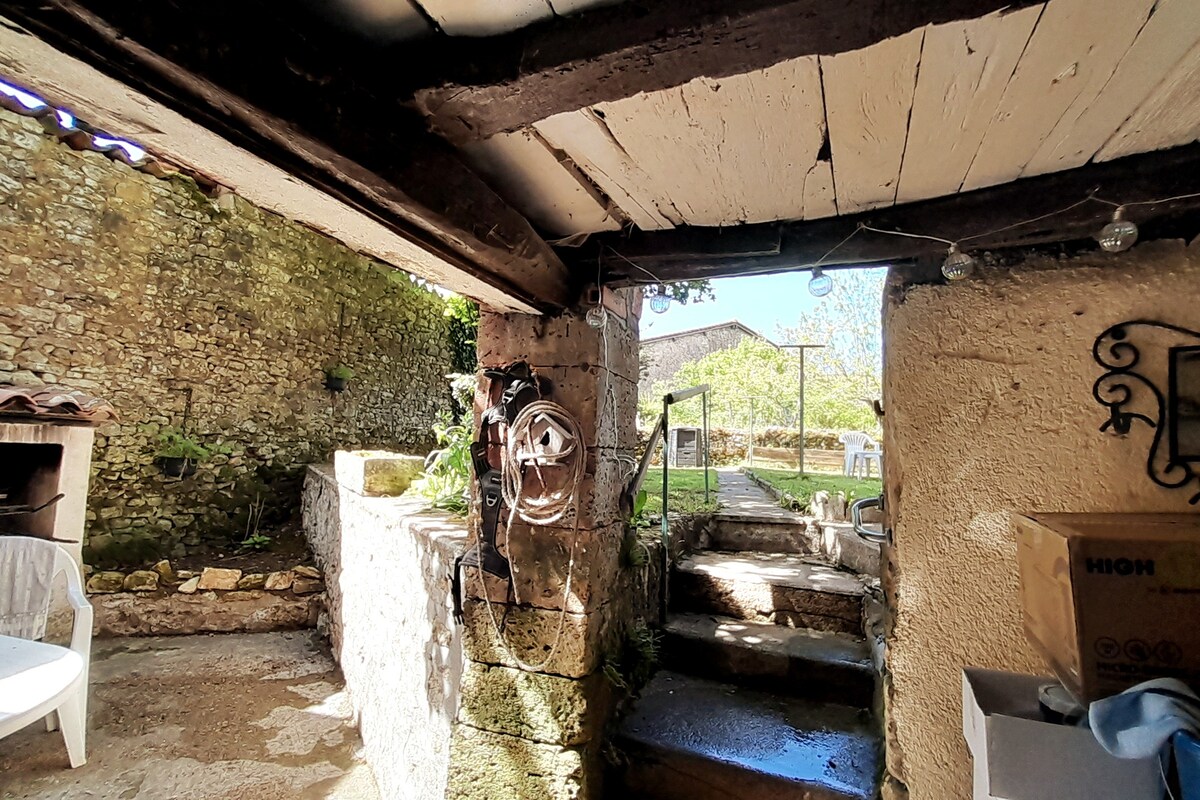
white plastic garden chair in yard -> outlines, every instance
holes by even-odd
[[[844,445],[844,457],[843,474],[849,476],[854,473],[856,456],[859,452],[878,449],[878,443],[866,433],[855,431],[843,433],[839,438],[839,442]]]
[[[68,552],[51,541],[29,537],[4,535],[0,537],[0,739],[5,737],[44,717],[49,732],[61,727],[72,769],[86,763],[85,744],[87,695],[93,610],[83,594],[78,568]],[[75,612],[70,648],[37,641],[44,636],[53,585],[58,574],[65,574],[68,602]]]

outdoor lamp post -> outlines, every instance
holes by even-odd
[[[799,399],[798,422],[799,431],[798,460],[799,475],[804,476],[805,444],[805,425],[804,420],[805,400],[804,396],[805,380],[805,353],[807,349],[824,348],[825,344],[798,344],[788,345],[779,345],[783,349],[794,349],[798,351],[799,359]]]

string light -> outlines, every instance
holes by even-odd
[[[941,272],[946,279],[953,281],[963,280],[968,277],[976,270],[976,260],[971,254],[960,251],[958,243],[952,243],[949,248],[947,255],[941,267]]]
[[[588,309],[585,315],[586,324],[595,329],[600,329],[604,327],[607,320],[607,310],[601,305],[595,305]]]
[[[1091,202],[1097,202],[1114,208],[1112,219],[1095,236],[1101,248],[1109,252],[1122,252],[1128,250],[1138,240],[1137,224],[1124,218],[1125,209],[1133,206],[1158,204],[1196,198],[1200,198],[1200,192],[1190,193],[1157,199],[1119,203],[1097,196],[1096,189],[1085,197],[1060,209],[994,229],[953,240],[931,235],[881,229],[861,223],[843,239],[813,263],[795,265],[796,270],[810,269],[812,273],[808,288],[815,297],[823,297],[831,292],[833,285],[832,278],[821,269],[821,265],[835,252],[856,236],[865,231],[885,235],[929,240],[948,245],[948,250],[940,271],[947,280],[955,281],[968,278],[975,270],[979,262],[971,253],[962,249],[962,244],[972,240],[984,238],[1060,215]],[[663,291],[661,280],[647,270],[610,247],[608,249],[628,264],[645,273],[659,283],[659,294],[651,298],[651,308],[661,314],[669,306],[670,298],[659,301]],[[661,312],[655,304],[657,300],[661,303]]]
[[[808,284],[808,288],[812,296],[819,298],[827,296],[833,290],[833,280],[831,276],[823,272],[819,267],[812,268],[812,276]]]
[[[665,287],[660,284],[657,289],[657,293],[651,297],[649,304],[652,311],[659,314],[665,313],[669,309],[671,302],[671,297],[665,291]]]
[[[1124,218],[1124,206],[1118,206],[1114,211],[1110,222],[1103,227],[1095,237],[1101,248],[1108,252],[1123,252],[1131,248],[1137,240],[1139,231],[1135,223]]]

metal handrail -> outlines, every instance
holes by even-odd
[[[697,396],[702,397],[703,463],[705,486],[705,503],[709,501],[709,452],[708,397],[711,388],[707,383],[663,395],[663,410],[653,429],[634,478],[626,491],[628,506],[632,508],[660,440],[663,451],[663,466],[661,524],[661,538],[663,553],[663,572],[660,584],[660,610],[664,620],[669,600],[668,592],[670,561],[670,550],[668,508],[669,466],[670,453],[669,434],[670,406]]]
[[[852,527],[856,534],[863,539],[872,542],[883,543],[887,542],[888,538],[886,531],[876,531],[865,527],[862,522],[862,510],[869,508],[883,509],[883,500],[882,496],[861,499],[854,502],[850,508]]]

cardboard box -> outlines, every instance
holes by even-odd
[[[1064,686],[1085,703],[1108,696],[1154,677],[1176,677],[1200,689],[1200,549],[1200,515],[1134,514],[1044,514],[1017,518],[1019,564],[1025,631],[1030,641],[1046,659]]]
[[[1157,758],[1138,760],[1120,760],[1106,753],[1088,728],[1044,722],[1038,704],[1038,688],[1054,679],[980,669],[963,670],[963,731],[975,763],[974,800],[1162,800],[1162,782]]]

